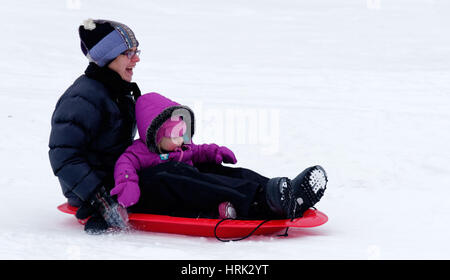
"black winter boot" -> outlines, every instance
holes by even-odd
[[[295,203],[294,190],[292,186],[289,178],[285,177],[277,177],[269,180],[266,186],[265,191],[267,204],[271,210],[282,218],[295,218]]]
[[[84,229],[88,234],[94,235],[98,235],[107,232],[107,231],[109,227],[107,223],[104,218],[96,214],[92,216],[91,216],[86,223]]]
[[[314,166],[306,169],[295,178],[292,180],[286,177],[279,177],[270,179],[264,189],[267,203],[271,210],[271,211],[284,218],[292,219],[293,218],[301,217],[305,211],[312,207],[320,200],[324,193],[328,179],[325,170],[320,166]]]
[[[305,211],[312,207],[321,199],[324,194],[326,187],[328,181],[326,172],[321,166],[317,165],[318,166],[313,166],[306,169],[295,178],[291,181],[294,191],[294,195],[296,202],[295,217],[302,216]]]

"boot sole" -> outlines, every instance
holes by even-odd
[[[295,195],[297,203],[299,207],[297,216],[303,214],[303,212],[312,207],[321,199],[324,194],[328,180],[325,170],[321,166],[317,165],[307,169],[294,179],[292,183],[295,189]]]
[[[321,167],[320,166],[316,166],[316,168],[311,171],[310,174],[308,182],[313,192],[318,200],[322,197],[327,185],[327,178],[325,170]]]

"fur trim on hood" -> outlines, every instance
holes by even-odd
[[[162,124],[173,116],[181,116],[186,123],[187,128],[185,136],[185,143],[189,144],[194,134],[195,120],[193,111],[189,107],[181,105],[157,93],[152,92],[143,95],[139,97],[136,103],[136,118],[139,135],[151,152],[158,153],[156,138],[157,133]]]

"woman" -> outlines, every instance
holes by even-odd
[[[136,133],[136,124],[134,114],[135,101],[140,95],[140,91],[136,83],[131,82],[134,68],[139,61],[139,44],[132,30],[124,24],[105,20],[96,20],[88,19],[79,28],[79,34],[81,42],[81,49],[90,62],[86,70],[65,92],[58,101],[51,120],[51,131],[49,143],[49,158],[54,174],[58,177],[62,190],[70,205],[80,207],[76,217],[83,219],[93,215],[86,225],[85,230],[96,232],[109,226],[126,227],[126,215],[108,195],[109,190],[114,186],[113,173],[115,161],[132,142]],[[111,208],[115,211],[105,211]]]

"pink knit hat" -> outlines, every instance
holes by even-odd
[[[182,137],[185,133],[187,128],[186,124],[182,118],[178,116],[177,117],[173,117],[164,122],[158,130],[157,132],[156,139],[156,143],[160,144],[159,143],[163,137],[170,137],[168,138],[177,137]]]

